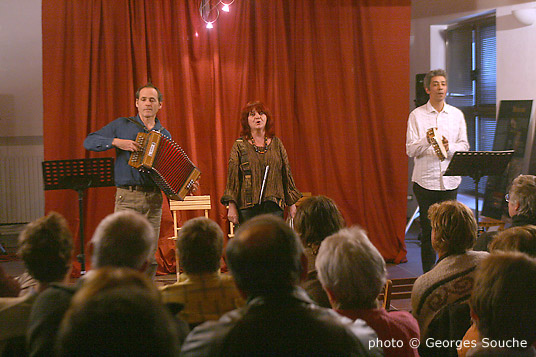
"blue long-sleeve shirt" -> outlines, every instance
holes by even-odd
[[[121,117],[111,122],[99,130],[88,135],[84,142],[84,146],[87,150],[96,151],[105,151],[114,148],[112,144],[114,138],[136,140],[138,132],[149,132],[138,115],[134,117]],[[114,172],[116,186],[127,186],[131,185],[148,186],[156,186],[150,175],[132,167],[128,163],[131,152],[116,148],[116,156]],[[157,131],[171,139],[171,134],[161,124],[157,117],[153,130]]]

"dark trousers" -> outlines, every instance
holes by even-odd
[[[241,225],[248,220],[256,216],[263,214],[273,214],[279,217],[283,218],[283,211],[275,202],[271,201],[265,201],[258,205],[244,209],[239,210],[239,221]]]
[[[413,185],[413,190],[419,206],[421,233],[421,254],[423,273],[425,273],[431,269],[435,263],[436,259],[436,254],[432,247],[431,240],[431,228],[430,221],[428,218],[428,213],[429,207],[435,203],[450,200],[456,200],[457,194],[457,189],[441,191],[428,190],[415,183]]]

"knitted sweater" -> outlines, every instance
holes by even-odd
[[[468,299],[473,288],[474,274],[475,269],[479,262],[490,253],[484,252],[468,251],[463,254],[447,256],[439,260],[432,270],[420,276],[415,282],[412,292],[412,314],[418,321],[422,337],[426,334],[426,330],[435,313],[444,306],[456,302],[464,301]]]

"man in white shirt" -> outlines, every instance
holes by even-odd
[[[414,168],[412,176],[413,190],[419,205],[421,231],[421,255],[423,272],[429,271],[435,263],[436,258],[435,253],[431,245],[431,229],[428,217],[428,209],[432,204],[447,200],[455,200],[457,196],[457,190],[462,178],[458,176],[443,176],[455,151],[469,151],[466,124],[463,113],[458,109],[445,103],[447,91],[447,73],[440,68],[427,73],[424,80],[424,87],[430,98],[428,102],[412,111],[409,115],[406,140],[406,151],[408,156],[414,158]],[[444,160],[440,159],[433,148],[431,139],[427,136],[427,130],[435,127],[447,154]]]

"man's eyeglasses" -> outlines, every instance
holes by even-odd
[[[509,202],[510,198],[509,199],[509,194],[506,194],[504,197],[506,202]]]

